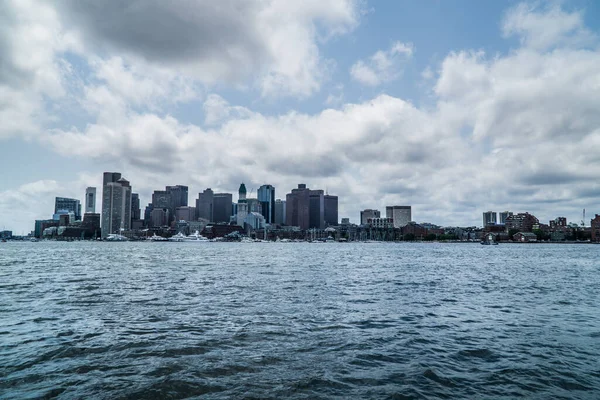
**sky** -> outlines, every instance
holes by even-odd
[[[154,0],[99,2],[92,0],[6,0],[0,3],[0,228],[20,234],[32,231],[35,219],[51,218],[55,196],[83,199],[86,186],[101,187],[103,171],[120,171],[138,192],[143,206],[150,201],[152,191],[179,184],[190,187],[190,205],[203,189],[236,193],[241,182],[254,191],[262,184],[273,184],[280,199],[300,182],[339,196],[339,216],[358,222],[360,209],[371,208],[385,210],[385,205],[411,205],[414,221],[459,226],[482,225],[482,211],[532,212],[543,222],[562,216],[579,223],[584,207],[589,218],[600,209],[600,2],[588,0],[546,2],[439,0],[409,1],[307,0],[298,3],[285,0],[181,0],[173,2]]]

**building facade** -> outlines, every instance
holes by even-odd
[[[176,208],[175,215],[175,220],[178,221],[185,221],[187,222],[196,220],[196,211],[195,207],[183,206],[181,206]]]
[[[276,199],[275,204],[275,221],[274,219],[275,224],[281,225],[285,225],[286,223],[286,200]]]
[[[213,198],[213,222],[218,223],[229,223],[232,215],[233,215],[232,198],[232,193],[214,193]]]
[[[324,194],[324,190],[310,190],[309,195],[309,228],[324,229],[325,227],[325,219],[324,217],[325,211]]]
[[[595,218],[591,219],[591,241],[594,242],[600,242],[600,215],[596,214]]]
[[[501,224],[505,224],[508,217],[513,215],[513,213],[509,211],[499,212],[499,223]]]
[[[309,229],[310,188],[309,190],[305,184],[299,184],[298,188],[294,189],[286,195],[286,224],[292,226],[296,226],[303,230]]]
[[[140,220],[141,218],[141,212],[139,194],[135,193],[132,193],[131,198],[131,219],[134,220]]]
[[[393,219],[389,218],[382,218],[379,217],[375,218],[370,218],[368,219],[366,224],[364,225],[368,225],[374,228],[380,228],[385,229],[394,228],[394,226]]]
[[[412,211],[411,206],[386,206],[386,218],[390,218],[393,219],[395,229],[396,228],[401,228],[409,224],[412,220]]]
[[[131,222],[131,185],[126,179],[122,178],[120,173],[115,173],[110,172],[104,173],[103,186],[102,209],[102,222],[101,226],[102,232],[102,236],[105,237],[113,233],[118,233],[122,230],[129,230]]]
[[[483,227],[484,227],[490,224],[497,224],[497,213],[493,211],[485,211],[487,212],[483,212]]]
[[[534,216],[528,213],[517,213],[519,214],[512,215],[507,218],[505,222],[505,228],[507,232],[511,230],[516,230],[520,232],[532,232],[532,231],[536,225],[539,226],[539,220]]]
[[[97,191],[95,187],[88,187],[87,189],[86,187],[85,204],[85,213],[92,213],[92,214],[96,212],[96,199]]]
[[[55,197],[55,206],[54,213],[58,215],[60,211],[72,212],[75,217],[75,220],[81,221],[81,202],[77,199],[68,198],[60,197]]]
[[[369,219],[377,218],[381,218],[381,214],[379,210],[370,209],[366,209],[360,212],[360,225],[367,225]]]
[[[273,224],[275,220],[275,188],[271,185],[266,184],[259,187],[257,194],[258,201],[261,203],[262,209],[262,214],[265,218],[266,224]]]
[[[211,188],[206,188],[201,194],[200,192],[196,201],[196,217],[206,219],[211,222],[213,221],[214,199],[214,193]]]
[[[326,226],[336,226],[339,224],[338,215],[338,196],[335,196],[326,194],[324,197],[324,218]]]

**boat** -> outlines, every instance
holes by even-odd
[[[190,242],[209,242],[210,240],[199,233],[199,231],[196,231],[192,234],[187,236],[185,240],[183,241]]]
[[[173,242],[181,242],[185,241],[187,237],[181,232],[178,233],[168,238],[168,241]]]
[[[498,245],[498,243],[495,239],[495,235],[491,234],[487,234],[482,240],[481,243],[483,245]]]
[[[103,240],[107,241],[111,241],[118,242],[127,241],[130,240],[126,237],[122,235],[118,234],[110,234]]]
[[[149,240],[155,242],[164,242],[168,241],[168,239],[164,237],[156,235],[156,233],[153,233],[155,234],[151,237],[146,240]]]
[[[168,239],[169,241],[174,242],[207,242],[210,240],[202,235],[201,236],[197,230],[195,233],[188,236],[185,235],[181,232],[175,235]]]

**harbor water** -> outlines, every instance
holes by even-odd
[[[481,398],[600,399],[600,246],[535,244],[488,246],[476,244],[407,243],[203,243],[0,242],[0,398],[123,399],[237,398],[296,399],[466,399]]]

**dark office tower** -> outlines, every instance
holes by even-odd
[[[102,211],[102,236],[104,237],[114,233],[118,233],[122,230],[129,230],[131,226],[131,187],[129,181],[121,177],[120,173],[104,173],[104,182],[107,182],[103,186]],[[107,178],[112,179],[119,177],[115,182],[108,181]]]
[[[150,203],[145,207],[144,216],[144,222],[146,226],[147,227],[152,225],[150,225],[151,217],[151,213],[153,210],[153,205],[154,204]]]
[[[166,191],[158,190],[153,192],[152,197],[152,201],[153,209],[170,209],[172,202],[170,193]]]
[[[310,197],[309,208],[309,227],[312,228],[322,229],[325,228],[324,213],[324,190],[310,190],[309,199]]]
[[[286,224],[292,226],[297,226],[304,230],[309,228],[309,201],[310,189],[306,188],[306,184],[299,184],[297,189],[293,189],[290,193],[286,195]]]
[[[275,202],[275,216],[274,220],[275,224],[284,225],[286,224],[286,201],[279,199],[278,198]]]
[[[266,223],[270,224],[274,223],[275,217],[275,188],[271,185],[262,185],[258,190],[258,199],[262,206],[262,214],[264,217]]]
[[[131,208],[132,206],[131,213],[131,219],[134,220],[140,220],[141,218],[141,214],[140,203],[139,194],[135,193],[132,193],[131,202]]]
[[[200,192],[196,201],[196,213],[198,218],[202,218],[207,220],[213,223],[214,197],[214,193],[210,188],[206,188],[201,194]]]
[[[324,195],[324,216],[325,224],[329,226],[338,226],[338,196],[328,195]]]
[[[228,223],[230,222],[233,210],[232,205],[232,193],[214,193],[213,198],[213,222],[218,223]]]
[[[75,220],[80,221],[81,219],[81,207],[80,200],[60,197],[55,197],[55,208],[54,212],[56,215],[60,211],[66,211],[71,212],[75,215]]]
[[[115,172],[104,172],[103,175],[103,186],[107,185],[109,183],[113,182],[113,183],[118,181],[121,177],[121,173]]]
[[[188,206],[188,187],[181,185],[177,185],[175,186],[167,186],[166,191],[170,193],[172,202],[172,209],[174,210],[178,207]]]

